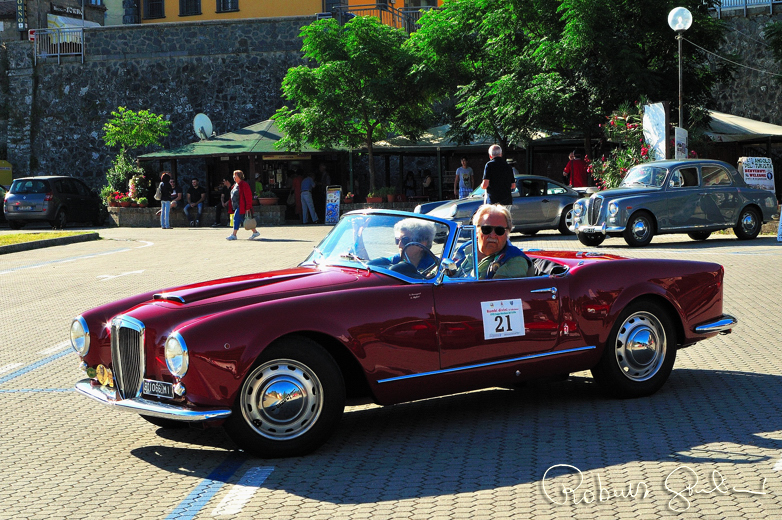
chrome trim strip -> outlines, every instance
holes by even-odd
[[[705,323],[701,325],[694,327],[694,332],[698,334],[707,334],[717,332],[721,332],[729,330],[737,324],[737,320],[735,317],[728,315],[723,315],[721,318],[715,321]]]
[[[176,301],[183,304],[186,303],[184,298],[181,296],[172,294],[164,293],[153,294],[153,299],[155,300]]]
[[[539,358],[571,353],[576,352],[596,349],[596,346],[588,346],[560,351],[543,353],[504,360],[500,360],[484,363],[428,372],[408,375],[378,380],[377,383],[384,383],[426,376],[450,373],[503,364],[529,360]]]
[[[218,408],[210,409],[187,408],[137,397],[132,399],[116,400],[116,392],[105,387],[93,386],[90,379],[82,379],[75,386],[76,391],[103,404],[114,406],[119,410],[162,418],[188,422],[206,421],[224,419],[231,415],[231,410]]]

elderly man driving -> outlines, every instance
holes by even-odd
[[[534,269],[531,260],[518,248],[508,242],[508,235],[512,228],[512,218],[508,209],[504,206],[497,204],[495,205],[483,205],[478,209],[473,218],[473,223],[476,227],[478,259],[478,279],[520,278],[534,275]]]

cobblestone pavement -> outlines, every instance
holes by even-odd
[[[645,249],[629,249],[621,239],[608,239],[598,251],[636,257],[711,260],[725,265],[725,310],[740,319],[733,334],[714,338],[680,352],[668,383],[655,396],[634,400],[607,400],[598,393],[588,373],[574,374],[568,381],[530,384],[522,390],[494,389],[386,407],[366,406],[348,408],[333,438],[312,456],[268,461],[247,457],[218,429],[162,430],[133,414],[115,412],[76,394],[71,388],[81,375],[76,354],[66,344],[71,317],[93,306],[148,290],[218,277],[297,265],[329,230],[326,226],[261,228],[261,239],[226,241],[228,229],[101,229],[102,240],[0,256],[0,473],[0,519],[122,518],[348,518],[469,519],[492,518],[782,518],[782,292],[782,248],[772,236],[744,242],[724,234],[699,243],[680,235],[658,237]],[[545,232],[533,237],[512,236],[522,248],[586,250],[573,238]]]

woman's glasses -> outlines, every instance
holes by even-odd
[[[505,234],[507,228],[499,226],[494,227],[490,226],[480,226],[481,233],[484,235],[490,235],[494,231],[497,236],[501,236]]]
[[[408,236],[403,236],[401,237],[395,237],[394,241],[397,246],[401,243],[403,247],[404,246],[405,246],[412,241],[412,238]]]

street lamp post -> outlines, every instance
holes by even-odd
[[[684,129],[683,102],[683,86],[682,63],[682,44],[683,32],[690,28],[692,24],[692,16],[689,10],[683,7],[676,7],[668,14],[668,24],[677,34],[676,38],[678,41],[678,62],[679,84],[679,127]]]

